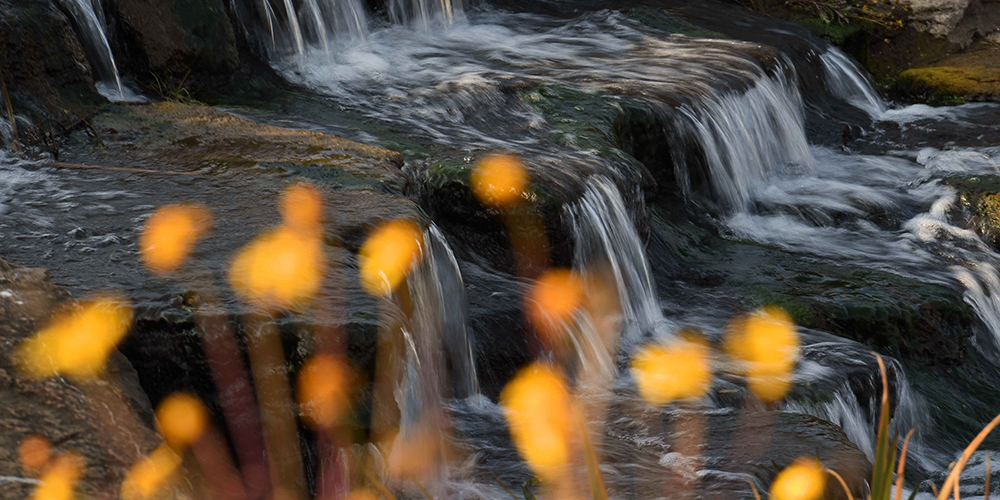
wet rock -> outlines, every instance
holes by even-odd
[[[52,442],[55,453],[75,453],[83,457],[86,464],[81,481],[83,491],[95,497],[116,496],[121,481],[129,467],[144,454],[156,447],[160,439],[151,427],[152,409],[137,381],[136,375],[128,361],[118,353],[112,356],[105,377],[93,383],[79,384],[59,377],[38,381],[29,379],[18,372],[13,357],[17,344],[42,327],[56,309],[74,304],[69,293],[49,282],[45,269],[19,267],[0,260],[0,476],[30,478],[29,472],[21,469],[16,453],[18,446],[27,435],[40,435]],[[29,482],[5,482],[0,498],[26,498],[33,487]]]
[[[994,176],[978,176],[970,178],[954,178],[947,180],[948,184],[957,189],[966,215],[966,225],[981,235],[983,239],[996,249],[1000,249],[1000,177]]]
[[[1000,101],[1000,46],[990,41],[979,41],[966,49],[943,57],[926,66],[916,67],[903,71],[896,80],[893,89],[895,93],[901,97],[939,104],[944,104],[968,101]]]
[[[93,76],[83,50],[68,18],[50,0],[0,0],[0,48],[5,56],[0,61],[0,75],[10,93],[14,114],[29,116],[33,122],[54,121],[47,127],[72,127],[92,114],[103,100],[94,87]],[[31,132],[21,125],[21,141],[30,141]],[[7,122],[7,111],[3,108],[2,119]]]
[[[1000,5],[994,0],[905,0],[911,9],[907,21],[915,28],[964,47],[970,44],[974,39],[1000,32]]]
[[[208,90],[227,83],[241,68],[242,63],[232,25],[222,0],[113,0],[105,4],[111,39],[119,56],[120,69],[142,82],[146,82],[150,89],[168,98],[184,98],[186,93]]]
[[[329,224],[328,238],[352,250],[359,248],[369,230],[380,222],[399,217],[426,222],[418,207],[410,200],[401,195],[405,179],[401,170],[402,158],[399,153],[317,132],[259,124],[210,107],[170,103],[118,106],[107,109],[94,119],[95,126],[103,139],[102,146],[81,153],[80,159],[102,164],[152,167],[154,169],[207,174],[214,170],[222,172],[237,168],[247,169],[264,168],[310,179],[329,192],[325,198]]]

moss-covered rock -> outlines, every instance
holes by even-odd
[[[993,101],[1000,100],[1000,47],[982,41],[962,52],[944,57],[928,66],[912,68],[901,72],[896,80],[893,90],[901,96],[928,102],[949,104],[954,102],[988,100]]]
[[[958,191],[966,216],[966,225],[975,230],[989,243],[995,248],[1000,249],[1000,176],[977,176],[973,177],[959,177],[948,179],[947,183]]]

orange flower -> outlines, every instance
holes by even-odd
[[[567,269],[554,269],[548,271],[539,278],[528,294],[526,308],[529,319],[550,347],[554,347],[562,338],[565,324],[571,321],[579,309],[584,299],[583,288],[583,282],[571,271]]]
[[[176,393],[169,396],[161,402],[156,411],[156,426],[167,443],[176,450],[181,450],[198,440],[208,427],[209,423],[209,416],[207,410],[197,397],[184,393]]]
[[[818,500],[823,498],[826,481],[825,471],[821,464],[814,458],[800,458],[777,475],[771,486],[770,492],[773,500]]]
[[[528,175],[519,159],[513,155],[501,154],[492,154],[484,157],[477,163],[470,177],[471,186],[474,193],[481,202],[494,208],[500,209],[509,208],[519,202],[528,183]]]
[[[181,266],[188,256],[191,249],[197,241],[211,226],[211,217],[207,208],[199,204],[178,204],[161,207],[147,220],[139,242],[140,253],[147,266],[157,274],[168,274]]]
[[[733,322],[728,329],[727,338],[727,347],[731,355],[742,362],[751,390],[764,402],[775,402],[783,398],[791,387],[799,350],[799,338],[791,317],[781,308],[774,306],[767,306]]]
[[[255,239],[238,253],[230,268],[230,280],[233,287],[243,299],[268,308],[299,310],[310,302],[319,290],[325,273],[325,260],[323,242],[319,234],[299,232],[286,225]]]
[[[709,347],[703,342],[694,340],[680,339],[669,345],[647,345],[633,358],[631,370],[633,377],[636,381],[640,394],[650,405],[659,406],[681,399],[695,399],[704,396],[710,387],[712,374]]]
[[[344,500],[379,500],[382,498],[380,496],[369,490],[364,489],[362,490],[355,490],[350,493]]]
[[[321,227],[324,219],[322,197],[317,189],[313,185],[306,183],[298,183],[290,186],[281,194],[280,211],[286,225],[302,232],[309,232],[318,231]]]
[[[359,272],[362,286],[368,293],[378,296],[388,296],[399,285],[422,256],[423,248],[423,234],[415,222],[403,219],[397,219],[382,224],[373,231],[359,251]]]
[[[25,438],[18,447],[18,458],[22,468],[28,473],[35,474],[43,470],[50,460],[52,453],[51,445],[48,440],[43,437],[37,435],[33,435]]]
[[[296,394],[301,414],[308,424],[317,429],[329,428],[338,422],[345,413],[350,404],[349,389],[351,376],[344,360],[337,357],[326,355],[317,355],[310,359],[302,368],[299,374]]]
[[[557,480],[564,472],[571,455],[571,441],[574,437],[573,402],[564,378],[561,373],[547,364],[536,362],[520,371],[503,389],[500,398],[512,437],[521,455],[536,474],[544,480]]]
[[[70,313],[58,316],[47,326],[19,346],[18,355],[22,368],[31,376],[41,378],[61,375],[83,380],[95,378],[102,373],[107,359],[129,330],[132,314],[129,305],[115,299],[104,297],[84,304]]]
[[[161,445],[148,455],[139,460],[128,472],[121,486],[121,497],[125,500],[145,500],[158,497],[167,487],[171,478],[181,465],[181,457],[171,448],[167,445]]]
[[[40,483],[33,493],[32,500],[71,500],[75,498],[74,491],[75,485],[78,480],[83,468],[83,461],[80,457],[71,454],[58,456],[42,477]]]

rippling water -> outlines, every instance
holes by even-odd
[[[806,262],[877,270],[962,291],[984,325],[974,344],[993,362],[1000,347],[1000,255],[964,224],[955,192],[943,179],[998,174],[1000,105],[976,104],[954,107],[896,106],[883,102],[854,63],[832,48],[819,53],[828,93],[869,116],[863,138],[837,146],[810,136],[806,129],[811,94],[800,94],[799,75],[790,59],[743,41],[695,39],[681,34],[666,34],[623,13],[604,10],[564,18],[480,8],[435,26],[388,25],[323,46],[297,43],[302,49],[272,62],[283,76],[359,116],[385,125],[464,159],[497,149],[522,153],[538,180],[583,185],[563,209],[576,238],[573,263],[582,269],[608,265],[622,302],[626,349],[638,342],[670,337],[678,326],[694,326],[718,340],[735,301],[724,287],[688,282],[653,264],[682,256],[650,255],[636,221],[653,204],[636,184],[642,173],[614,145],[610,122],[629,105],[644,104],[663,134],[653,138],[668,146],[655,159],[675,166],[676,192],[668,193],[729,241],[750,242]],[[179,199],[203,199],[218,216],[218,239],[202,248],[207,265],[221,271],[228,253],[275,220],[276,214],[258,200],[274,198],[286,176],[259,168],[253,176],[217,169],[202,170],[198,179],[55,168],[4,154],[0,159],[0,255],[18,263],[52,267],[57,281],[79,290],[121,287],[149,301],[174,290],[142,272],[135,251],[135,230],[154,207]],[[442,309],[444,315],[423,317],[427,331],[443,332],[454,364],[465,366],[460,394],[473,396],[448,402],[465,445],[475,449],[475,459],[514,485],[528,476],[504,433],[499,407],[476,394],[469,340],[496,332],[475,331],[468,320],[484,311],[467,309],[460,289],[482,287],[450,249],[445,225],[427,234],[436,257],[417,282],[426,310]],[[878,382],[868,347],[821,331],[803,330],[804,354],[796,374],[797,390],[781,414],[786,419],[812,415],[835,424],[869,457],[873,454]],[[893,364],[897,431],[921,424],[912,459],[925,469],[943,469],[954,456],[953,444],[935,433],[947,423],[933,421],[932,414],[963,420],[962,411],[930,411],[943,390],[906,364]],[[607,425],[622,447],[609,446],[608,455],[628,457],[608,466],[612,484],[682,460],[648,424],[660,417],[625,412]],[[439,385],[441,373],[423,371],[412,364],[407,395],[415,407],[444,401]],[[500,495],[490,479],[456,466],[450,487],[473,498]],[[721,484],[743,484],[748,475],[717,456],[702,473]],[[711,415],[724,428],[736,409],[720,390],[707,404]],[[616,406],[630,408],[630,379],[623,373],[613,382]],[[414,342],[414,350],[426,354],[435,347]],[[412,158],[408,169],[429,168]],[[734,390],[726,375],[716,384]],[[635,447],[651,454],[640,463]],[[696,186],[699,171],[708,186]],[[567,109],[547,109],[553,101]]]

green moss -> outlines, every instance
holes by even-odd
[[[817,36],[829,39],[830,41],[839,46],[845,45],[849,38],[857,35],[862,32],[862,25],[836,23],[828,21],[818,17],[808,16],[797,14],[793,14],[790,19],[791,20],[807,27]]]
[[[721,39],[730,39],[726,35],[714,31],[703,29],[692,24],[680,17],[665,11],[641,8],[637,8],[632,13],[632,17],[649,27],[668,34],[680,34],[692,37],[700,38]]]
[[[988,96],[1000,97],[1000,72],[986,67],[967,67],[937,66],[910,69],[902,72],[896,80],[896,90],[901,93],[932,102],[946,104],[953,104],[963,102],[967,99]]]

